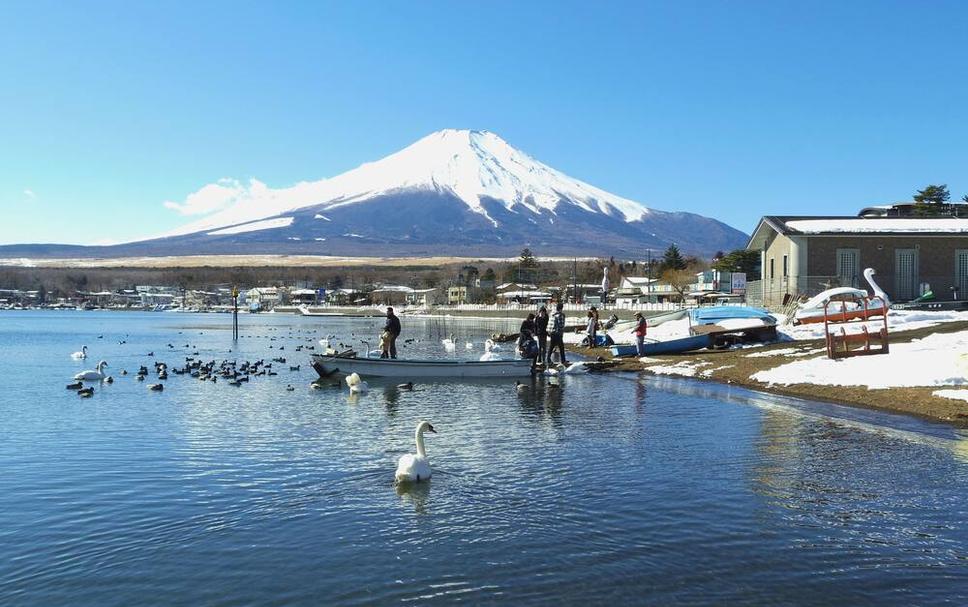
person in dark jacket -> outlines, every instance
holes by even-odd
[[[399,318],[395,315],[392,307],[387,307],[386,320],[383,330],[385,338],[381,354],[381,358],[386,358],[397,359],[397,352],[395,343],[402,330]]]
[[[547,356],[547,350],[549,315],[546,306],[542,305],[539,309],[535,319],[535,332],[538,342],[538,360],[544,362]]]
[[[559,302],[556,304],[554,313],[551,317],[550,328],[548,332],[550,340],[550,346],[547,353],[546,364],[551,365],[552,354],[557,347],[559,350],[559,362],[563,365],[567,365],[563,336],[565,328],[565,316],[563,312],[563,304]]]
[[[527,317],[522,323],[519,330],[519,335],[517,343],[518,354],[523,358],[530,358],[532,362],[531,368],[533,373],[537,363],[538,347],[534,340],[534,335],[536,330],[535,323],[535,314],[529,313]]]

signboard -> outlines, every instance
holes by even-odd
[[[732,272],[731,291],[734,294],[743,294],[746,290],[746,274],[744,273]]]

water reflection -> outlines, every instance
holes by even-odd
[[[412,506],[414,510],[417,514],[427,514],[432,480],[428,480],[427,482],[395,484],[394,489],[402,503]]]

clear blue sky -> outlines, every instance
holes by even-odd
[[[188,221],[163,205],[220,178],[257,178],[275,188],[331,176],[390,153],[441,127],[487,129],[553,167],[602,188],[660,209],[687,210],[716,217],[748,233],[762,214],[852,213],[862,206],[903,199],[926,183],[948,183],[957,199],[968,189],[968,2],[842,2],[450,2],[31,2],[0,2],[0,243],[120,240],[156,234]]]

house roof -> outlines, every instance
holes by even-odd
[[[957,234],[968,234],[968,218],[944,217],[868,217],[846,216],[763,216],[750,238],[746,248],[760,248],[770,230],[786,235],[926,235],[941,236]]]

